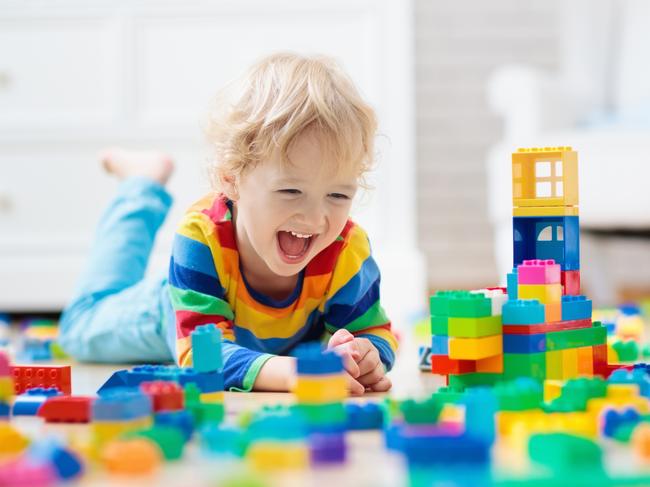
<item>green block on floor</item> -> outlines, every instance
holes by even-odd
[[[438,291],[430,297],[430,314],[433,316],[449,316],[449,302],[451,298],[459,298],[471,295],[469,291],[459,290],[441,290],[443,291]]]
[[[431,335],[441,335],[448,336],[448,317],[444,316],[431,316]]]
[[[469,373],[467,374],[449,375],[449,386],[453,388],[464,388],[482,386],[492,386],[504,380],[502,374],[484,373]]]
[[[538,409],[543,403],[543,387],[541,382],[533,379],[525,378],[518,378],[520,379],[501,383],[496,385],[493,390],[498,402],[498,409],[502,411],[521,411],[534,409]]]
[[[509,380],[521,377],[530,377],[542,381],[546,379],[546,355],[543,351],[539,353],[506,353],[503,355],[504,359],[504,364],[503,375],[505,379]]]
[[[553,351],[590,346],[600,345],[606,343],[607,332],[605,327],[599,326],[595,326],[587,328],[554,332],[550,332],[546,334],[546,347],[547,351]]]
[[[501,316],[486,316],[484,317],[466,317],[468,318],[452,317],[448,317],[448,324],[449,336],[465,338],[470,338],[496,335],[502,333],[502,323]]]
[[[557,475],[561,472],[569,472],[573,470],[588,470],[592,472],[603,471],[602,456],[602,450],[600,446],[590,439],[565,433],[551,433],[549,434],[535,434],[530,437],[528,447],[530,459],[535,462],[548,468]]]

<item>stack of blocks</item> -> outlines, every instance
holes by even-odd
[[[347,418],[344,402],[347,396],[347,381],[341,358],[332,352],[323,352],[318,343],[301,345],[296,351],[297,359],[297,379],[294,391],[297,401],[296,409],[301,413],[304,419],[309,433],[311,460],[313,464],[343,462],[346,457],[345,431]]]
[[[541,381],[548,379],[568,379],[579,376],[607,375],[608,371],[607,359],[606,328],[591,320],[592,304],[580,291],[578,192],[577,154],[568,147],[520,149],[513,156],[513,221],[514,269],[507,277],[507,302],[500,290],[460,291],[440,291],[431,297],[432,353],[432,372],[448,376],[448,384],[454,388],[489,384],[518,377],[531,377]]]
[[[5,353],[0,352],[0,420],[6,420],[9,418],[10,404],[14,394],[14,384],[11,372],[11,369],[9,361]]]

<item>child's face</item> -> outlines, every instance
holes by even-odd
[[[239,250],[246,270],[264,275],[270,271],[277,276],[292,276],[301,271],[311,259],[333,242],[341,232],[348,218],[352,201],[357,189],[358,172],[354,164],[341,164],[337,171],[336,163],[326,151],[321,150],[317,133],[307,132],[296,140],[289,152],[290,164],[283,163],[279,154],[274,154],[271,158],[244,172],[236,183],[236,227]]]

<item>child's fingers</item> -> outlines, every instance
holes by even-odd
[[[351,376],[348,374],[346,374],[348,381],[348,388],[351,395],[363,395],[365,392],[365,386],[360,383]]]
[[[354,339],[352,341],[338,345],[330,349],[339,355],[348,354],[357,362],[361,357],[358,345]]]
[[[356,378],[362,384],[369,387],[379,382],[385,375],[384,367],[382,363],[379,361],[373,370]]]
[[[359,367],[352,353],[348,350],[340,346],[332,350],[334,350],[342,359],[344,368],[353,379],[359,377],[360,373]]]
[[[375,351],[370,351],[363,356],[358,362],[358,364],[360,371],[360,376],[364,376],[366,374],[375,370],[377,366],[381,364],[379,353]]]
[[[352,341],[354,337],[348,330],[344,329],[338,329],[332,336],[329,340],[328,344],[328,348],[333,348],[339,345]]]
[[[392,383],[388,377],[384,375],[380,380],[371,386],[370,385],[370,389],[374,392],[386,392],[391,389],[392,385]]]

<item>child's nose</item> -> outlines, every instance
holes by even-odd
[[[325,220],[325,213],[324,209],[320,203],[316,202],[312,202],[306,206],[303,210],[302,214],[302,218],[305,224],[311,228],[309,229],[315,231],[321,229]]]

